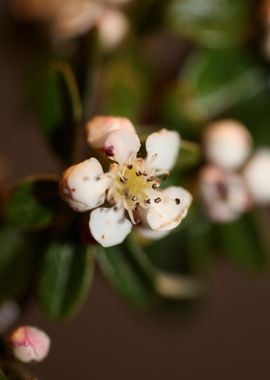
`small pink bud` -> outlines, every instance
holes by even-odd
[[[101,116],[96,116],[88,122],[86,126],[87,138],[88,143],[94,148],[99,149],[103,148],[106,140],[111,133],[120,130],[125,130],[130,131],[136,133],[133,124],[127,119],[123,117]]]
[[[34,327],[28,326],[23,326],[16,329],[12,334],[10,338],[10,341],[14,356],[20,361],[26,363],[34,361],[38,362],[43,360],[47,355],[49,351],[50,345],[50,340],[46,333]]]
[[[204,134],[204,145],[206,157],[210,163],[222,168],[232,170],[239,169],[245,162],[250,154],[252,145],[252,139],[250,134],[244,125],[235,120],[220,120],[222,121],[215,122],[209,125]]]

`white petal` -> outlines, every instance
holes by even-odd
[[[181,142],[180,135],[175,131],[170,131],[163,128],[161,131],[153,133],[148,137],[146,141],[147,161],[149,165],[153,168],[166,172],[171,170],[175,164],[178,156]]]
[[[131,132],[136,133],[133,125],[128,119],[123,117],[101,116],[96,116],[88,122],[86,126],[87,138],[88,143],[93,147],[98,149],[103,148],[106,140],[111,133],[120,130],[127,130]]]
[[[252,143],[252,138],[246,127],[237,121],[233,120],[224,120],[216,122],[209,125],[204,134],[204,141],[205,153],[209,162],[219,167],[231,170],[235,170],[241,167],[247,159],[251,151]]]
[[[89,224],[90,230],[95,240],[99,243],[104,247],[108,247],[117,245],[123,242],[128,234],[130,233],[132,228],[132,224],[129,220],[125,218],[124,209],[112,207],[113,208],[99,208],[93,211],[90,216],[90,220]]]
[[[134,133],[130,131],[126,130],[120,130],[110,134],[106,140],[104,148],[106,154],[117,162],[122,164],[129,162],[135,158],[140,148],[140,142],[138,136]]]
[[[252,197],[257,203],[262,205],[266,204],[270,204],[270,148],[265,148],[257,151],[254,156],[250,161],[244,171],[244,177]]]
[[[171,232],[168,230],[161,230],[163,231],[154,230],[148,227],[136,227],[136,233],[142,237],[148,240],[159,240],[163,238],[169,234]]]
[[[91,158],[67,169],[60,184],[60,194],[69,204],[75,211],[83,212],[99,206],[104,203],[105,197],[105,193],[111,182],[111,178],[104,173],[101,164],[95,158]]]
[[[190,193],[184,189],[180,187],[170,187],[160,192],[160,195],[162,200],[158,203],[152,202],[146,212],[146,218],[147,222],[152,229],[161,231],[166,230],[170,230],[178,226],[187,213],[192,201],[192,197]]]

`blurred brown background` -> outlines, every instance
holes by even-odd
[[[269,379],[270,369],[269,352],[270,330],[269,326],[270,316],[270,279],[267,275],[256,277],[240,272],[226,264],[219,263],[208,280],[208,297],[197,312],[187,320],[143,314],[134,311],[117,298],[98,275],[95,279],[93,287],[86,304],[77,317],[70,322],[62,324],[48,322],[34,304],[23,316],[19,322],[36,325],[46,330],[52,338],[52,349],[49,357],[44,363],[34,367],[33,371],[42,379],[86,380],[91,379],[133,380],[137,379],[204,380]],[[37,172],[53,172],[58,170],[57,164],[48,151],[35,124],[34,118],[25,111],[22,99],[23,92],[22,73],[27,65],[26,54],[27,46],[22,45],[19,37],[11,36],[12,43],[0,43],[0,120],[1,126],[0,155],[5,165],[6,176],[9,183],[23,176]],[[0,24],[4,29],[4,12]]]

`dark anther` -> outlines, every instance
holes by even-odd
[[[177,205],[179,205],[181,201],[180,200],[179,198],[176,198],[175,201]]]
[[[152,176],[148,178],[147,181],[150,182],[154,180],[154,177]]]
[[[134,202],[138,200],[139,199],[135,196],[132,196],[132,201],[134,201]]]
[[[120,177],[120,182],[124,184],[127,182],[127,178],[123,177]]]
[[[136,171],[136,176],[141,176],[142,174],[141,170],[140,172],[139,170],[137,173]]]
[[[115,205],[113,209],[115,212],[118,211],[118,207],[116,206]]]
[[[151,200],[149,199],[147,199],[143,201],[147,204],[151,204]]]
[[[159,188],[159,185],[155,183],[152,185],[152,188],[155,190]]]
[[[154,202],[156,203],[160,203],[161,202],[161,198],[159,197],[155,199]]]
[[[129,170],[133,169],[133,165],[130,164],[127,166]]]

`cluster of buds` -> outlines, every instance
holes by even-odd
[[[204,141],[203,141],[205,153],[208,164],[201,170],[199,184],[200,192],[205,209],[210,219],[216,222],[230,222],[236,220],[243,213],[249,210],[255,205],[265,205],[270,204],[270,183],[268,179],[270,172],[270,148],[261,149],[252,154],[252,137],[246,128],[240,123],[234,120],[223,120],[210,124],[207,128],[204,134]]]
[[[38,0],[37,0],[11,0],[12,11],[19,17],[25,20],[38,22],[46,25],[54,39],[60,40],[73,38],[84,34],[93,28],[97,29],[100,42],[103,47],[107,49],[111,49],[118,45],[123,40],[127,34],[129,29],[129,23],[126,17],[119,7],[124,5],[131,0]]]
[[[157,239],[165,236],[171,230],[177,227],[186,215],[192,200],[191,194],[180,186],[171,186],[165,189],[160,189],[160,178],[167,176],[177,160],[180,148],[181,140],[177,132],[163,129],[148,136],[145,143],[146,158],[144,159],[138,155],[141,145],[139,138],[132,123],[126,118],[107,117],[97,116],[87,124],[87,140],[91,147],[105,153],[111,164],[108,172],[104,173],[101,164],[96,158],[92,157],[67,169],[64,173],[60,185],[60,193],[64,200],[77,212],[83,212],[90,211],[89,229],[94,239],[104,247],[112,246],[122,243],[135,225],[137,233],[149,239]]]
[[[48,354],[50,346],[50,339],[45,332],[41,330],[34,327],[28,326],[23,326],[16,329],[11,335],[9,340],[12,351],[15,358],[23,363],[38,362],[42,361]]]

